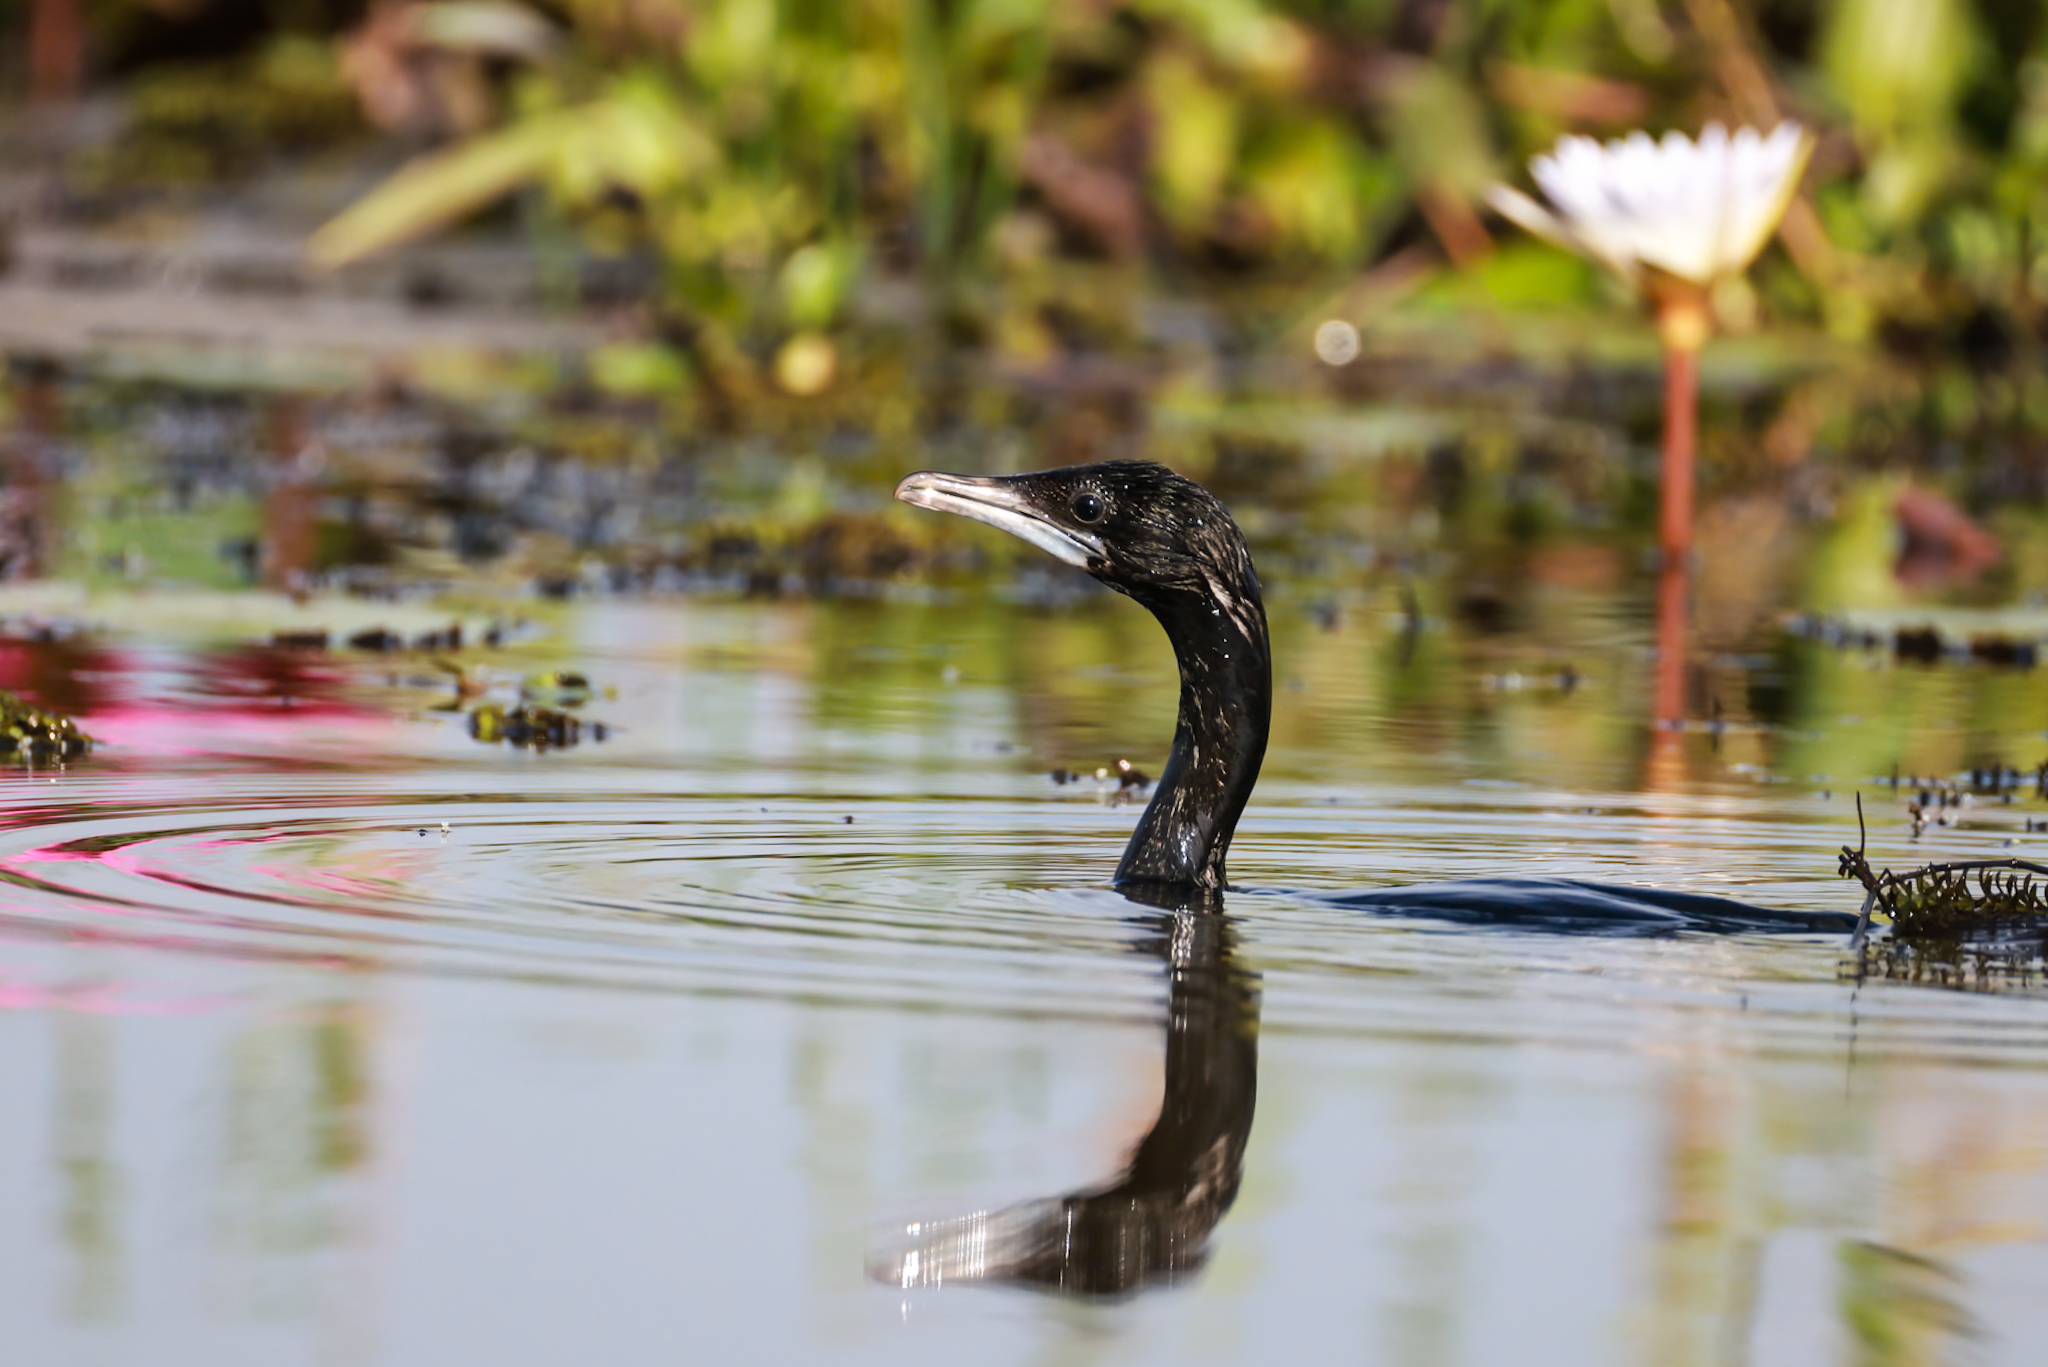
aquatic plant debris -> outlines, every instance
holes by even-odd
[[[357,631],[347,636],[344,643],[351,650],[373,654],[387,654],[406,650],[431,653],[459,653],[464,647],[464,628],[460,622],[452,622],[445,627],[425,630],[409,638],[388,627],[375,626]],[[321,652],[333,649],[335,633],[323,628],[309,629],[282,629],[272,633],[271,644],[276,649]],[[497,644],[487,639],[487,644]]]
[[[1858,794],[1859,846],[1842,846],[1837,875],[1857,881],[1867,892],[1851,942],[1859,981],[1875,967],[1883,977],[1961,986],[2033,978],[2042,969],[2048,942],[2048,902],[2039,879],[2048,876],[2048,865],[2016,858],[1935,863],[1902,872],[1872,870],[1866,854],[1867,838]],[[1890,930],[1882,952],[1873,962],[1869,934],[1876,913],[1887,918]]]
[[[1915,664],[1972,663],[1999,668],[2032,669],[2039,663],[2048,643],[2040,635],[1999,629],[1963,629],[1926,621],[1902,623],[1892,627],[1840,617],[1800,613],[1786,620],[1786,629],[1790,635],[1839,649],[1889,652],[1898,661]]]
[[[72,718],[31,704],[8,692],[0,692],[0,758],[22,764],[31,764],[70,760],[88,755],[96,742],[80,729]]]
[[[1120,796],[1133,792],[1141,792],[1150,787],[1152,780],[1148,774],[1134,766],[1128,759],[1118,757],[1113,766],[1102,766],[1095,769],[1091,775],[1086,771],[1075,771],[1062,767],[1051,770],[1049,776],[1056,785],[1064,786],[1086,781],[1091,778],[1098,785],[1104,785],[1114,781],[1116,795]]]
[[[502,743],[539,751],[567,748],[579,744],[586,734],[595,742],[602,742],[608,738],[609,728],[602,722],[585,723],[579,718],[559,709],[535,705],[506,706],[488,702],[469,713],[469,731],[474,738],[488,744]]]
[[[577,708],[589,701],[594,689],[585,675],[571,671],[546,671],[528,675],[519,683],[522,702],[531,705],[565,708]]]
[[[444,628],[425,630],[409,639],[389,627],[377,626],[353,633],[345,642],[350,649],[370,653],[390,653],[408,649],[424,652],[460,652],[464,646],[464,630],[461,622],[453,622]]]

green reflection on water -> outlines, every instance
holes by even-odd
[[[331,1254],[346,1242],[355,1221],[347,1208],[361,1198],[344,1181],[363,1167],[370,1157],[368,1131],[381,1099],[371,1085],[368,1059],[375,1012],[361,1002],[328,1001],[283,1018],[254,1020],[228,1044],[218,1163],[212,1215],[214,1242],[226,1276],[225,1294],[242,1312],[258,1319],[310,1316],[337,1291],[329,1278]]]
[[[74,1261],[64,1295],[69,1315],[86,1322],[111,1320],[120,1313],[124,1280],[122,1225],[126,1210],[124,1173],[112,1150],[117,1083],[115,1073],[115,1030],[110,1022],[90,1015],[67,1014],[56,1019],[58,1093],[55,1111],[57,1176],[61,1197],[61,1231]]]

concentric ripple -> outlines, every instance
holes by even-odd
[[[925,795],[684,783],[654,791],[630,774],[591,774],[509,792],[502,769],[411,775],[232,776],[163,802],[162,785],[122,776],[72,778],[42,794],[16,788],[0,838],[0,926],[17,935],[86,937],[203,953],[428,972],[993,1013],[1141,1018],[1157,1014],[1165,990],[1151,935],[1160,914],[1101,887],[1131,813],[1018,782],[995,794],[939,779]],[[1279,786],[1242,833],[1236,870],[1255,890],[1230,897],[1247,965],[1263,975],[1265,1029],[1653,1049],[1732,1049],[1812,1055],[1864,1051],[2006,1061],[2048,1059],[2048,1029],[2033,1002],[1840,982],[1843,946],[1825,937],[1622,940],[1475,929],[1369,916],[1316,898],[1315,890],[1499,871],[1608,877],[1645,868],[1666,885],[1729,890],[1783,905],[1832,905],[1840,890],[1812,878],[1813,853],[1840,838],[1832,826],[1732,812],[1642,812],[1619,800],[1592,816],[1539,793],[1384,792],[1312,797]],[[1758,881],[1732,890],[1714,873],[1738,847]],[[1485,864],[1461,862],[1459,851],[1488,848]]]
[[[779,794],[553,793],[544,801],[423,789],[393,800],[389,775],[374,780],[381,800],[363,801],[345,779],[244,782],[210,800],[159,806],[104,800],[18,811],[0,842],[0,920],[17,931],[93,935],[195,951],[359,962],[402,969],[572,980],[657,989],[738,992],[1031,1011],[1070,1011],[1145,1010],[1153,992],[1116,950],[1136,937],[1120,899],[1106,893],[1005,886],[997,880],[1027,849],[999,804],[982,814],[972,835],[948,829],[946,878],[920,881],[918,843],[959,822],[957,801],[831,801]],[[965,881],[978,886],[966,905],[945,894]]]

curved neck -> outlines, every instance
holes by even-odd
[[[1267,744],[1271,710],[1271,667],[1265,615],[1256,580],[1226,588],[1211,581],[1205,590],[1141,599],[1161,621],[1175,649],[1181,682],[1178,720],[1171,755],[1117,870],[1116,884],[1209,888],[1226,886],[1225,859],[1234,829],[1255,783]]]

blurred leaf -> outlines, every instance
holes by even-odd
[[[1870,479],[1853,486],[1840,500],[1835,521],[1817,545],[1809,566],[1807,587],[1802,601],[1815,612],[1892,607],[1905,600],[1892,568],[1900,547],[1894,508],[1902,484],[1896,479]]]
[[[1823,68],[1837,97],[1863,130],[1881,136],[1946,115],[1966,68],[1969,35],[1959,0],[1837,0],[1830,15],[1823,51]]]
[[[780,281],[786,320],[797,329],[815,329],[830,325],[845,302],[857,274],[860,254],[852,244],[843,242],[830,245],[812,244],[795,251],[783,265]]]
[[[1185,232],[1204,225],[1213,212],[1237,157],[1238,111],[1234,97],[1208,82],[1193,63],[1177,53],[1150,64],[1148,76],[1155,142],[1151,167],[1166,218]]]
[[[615,96],[577,108],[538,115],[414,161],[315,233],[307,247],[312,261],[325,268],[335,268],[457,222],[525,184],[548,178],[570,202],[589,203],[616,185],[653,198],[716,159],[711,145],[658,90],[645,81],[624,81]]]
[[[1219,61],[1245,73],[1282,87],[1298,86],[1312,58],[1312,43],[1301,25],[1256,0],[1144,0],[1132,7],[1185,28]]]
[[[337,268],[454,223],[539,176],[553,158],[574,141],[588,115],[585,110],[536,118],[474,139],[455,148],[416,159],[320,229],[308,240],[308,256],[320,268]]]
[[[1606,282],[1602,271],[1583,258],[1550,249],[1543,244],[1522,239],[1512,239],[1462,274],[1463,283],[1458,286],[1460,293],[1483,298],[1505,307],[1551,307],[1589,302],[1600,297]]]
[[[1396,157],[1413,179],[1476,199],[1498,176],[1485,112],[1476,90],[1461,77],[1436,63],[1418,64],[1404,73],[1388,120],[1390,141]]]
[[[1950,131],[1956,102],[1968,73],[1972,33],[1961,0],[1836,0],[1823,45],[1823,68],[1834,93],[1855,122],[1871,159],[1864,195],[1881,222],[1897,224],[1918,213],[1956,164]]]
[[[1294,118],[1266,129],[1247,155],[1244,176],[1248,197],[1266,213],[1294,248],[1342,261],[1351,259],[1363,245],[1367,206],[1381,197],[1371,192],[1379,172],[1348,127],[1330,118]]]
[[[655,397],[681,393],[688,383],[690,375],[686,360],[671,348],[665,346],[621,343],[596,348],[586,358],[592,383],[600,390],[624,396]]]

